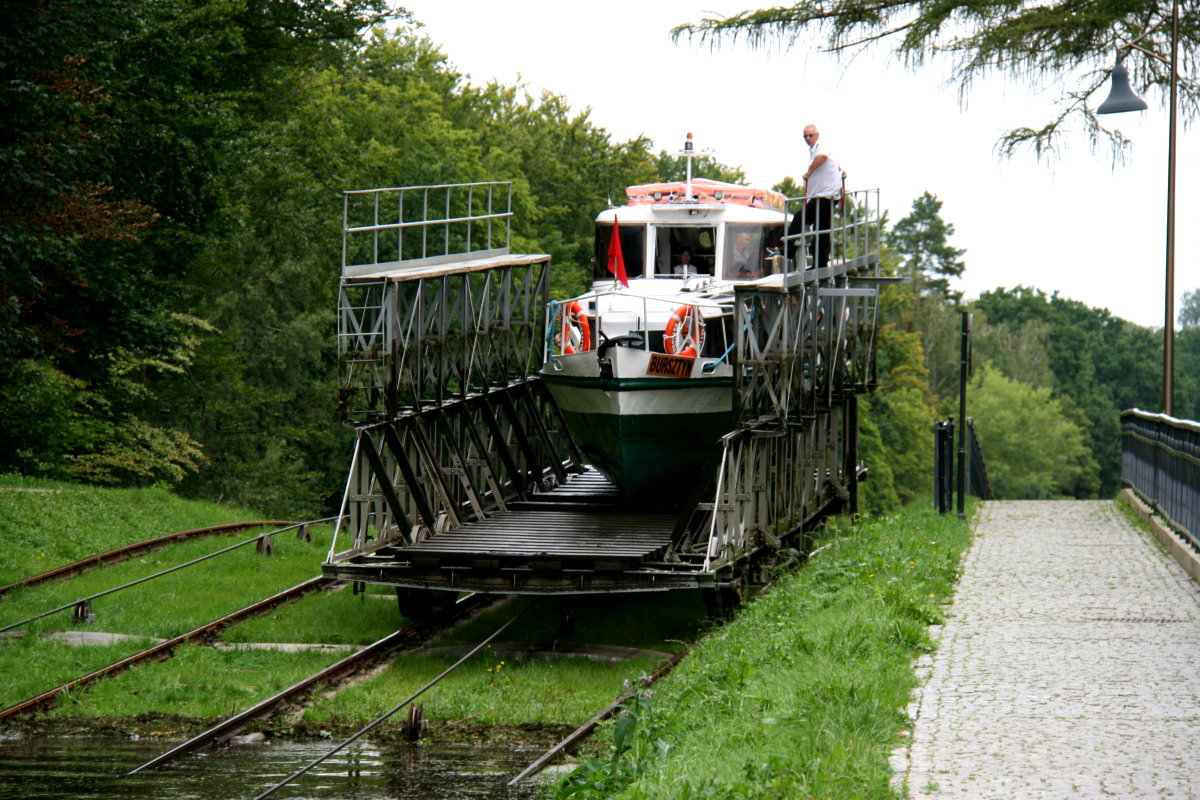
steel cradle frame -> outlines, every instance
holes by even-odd
[[[877,245],[867,241],[830,267],[789,274],[782,286],[741,285],[735,290],[735,427],[715,449],[710,478],[677,516],[627,515],[629,531],[617,531],[607,516],[615,553],[577,563],[532,552],[522,560],[500,558],[514,524],[525,535],[550,523],[588,525],[595,505],[561,518],[546,513],[565,506],[555,501],[587,467],[537,375],[544,343],[549,274],[548,257],[476,252],[447,263],[389,264],[343,276],[339,302],[339,414],[358,431],[338,529],[325,566],[326,576],[401,587],[538,593],[640,591],[680,588],[729,588],[748,583],[761,559],[783,547],[804,548],[797,538],[822,515],[856,507],[856,486],[866,471],[857,459],[857,394],[874,388],[879,266]],[[441,562],[420,557],[423,546],[467,525],[495,538],[473,557]],[[630,562],[616,553],[620,536],[646,536],[661,535],[664,546]],[[877,243],[878,215],[866,214],[863,222]],[[506,528],[495,521],[521,519]]]

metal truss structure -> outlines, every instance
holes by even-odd
[[[866,474],[857,456],[857,394],[874,388],[879,275],[878,202],[855,205],[855,219],[841,221],[843,235],[832,266],[789,273],[781,286],[746,285],[735,288],[734,427],[715,448],[710,477],[673,516],[622,509],[604,491],[587,488],[600,477],[587,469],[538,373],[553,321],[547,319],[549,257],[512,255],[491,241],[492,227],[509,219],[495,210],[496,186],[475,184],[449,188],[470,194],[460,211],[450,194],[430,218],[429,187],[405,190],[355,194],[367,220],[347,218],[339,309],[340,415],[358,431],[338,530],[325,567],[326,576],[413,588],[541,593],[635,591],[696,587],[728,592],[747,582],[760,558],[786,546],[822,515],[856,507],[856,483]],[[471,247],[471,232],[488,229],[486,248],[453,254],[454,247]],[[371,263],[393,248],[399,260]],[[441,242],[443,252],[430,252],[429,241]],[[421,219],[406,218],[418,206]]]

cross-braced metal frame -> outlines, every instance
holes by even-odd
[[[508,256],[390,275],[343,279],[339,302],[339,413],[345,421],[356,423],[374,422],[461,400],[537,373],[541,357],[541,337],[548,294],[548,256]]]
[[[349,549],[337,556],[343,559],[371,552],[389,544],[402,546],[415,543],[469,522],[506,510],[509,501],[526,499],[531,491],[563,483],[569,470],[578,470],[579,457],[564,430],[556,407],[538,380],[520,380],[459,400],[400,415],[396,418],[359,427],[343,507],[349,538]]]
[[[346,192],[342,282],[339,295],[339,417],[356,427],[356,442],[342,507],[343,524],[329,558],[349,559],[389,545],[411,544],[505,509],[511,500],[525,498],[531,489],[563,482],[568,470],[579,470],[579,456],[552,401],[537,379],[548,294],[548,256],[507,253],[511,187],[507,184],[490,183]]]
[[[732,400],[734,428],[719,441],[709,475],[671,528],[668,516],[661,550],[634,566],[601,577],[603,558],[583,565],[576,551],[569,588],[537,574],[536,560],[500,569],[494,536],[506,535],[497,523],[530,512],[534,493],[560,485],[585,466],[554,402],[538,376],[547,324],[549,258],[495,252],[430,255],[423,232],[416,258],[369,267],[344,265],[339,304],[340,415],[358,429],[343,506],[343,522],[328,559],[350,579],[436,588],[507,586],[510,591],[635,591],[649,588],[728,587],[743,581],[758,558],[785,545],[816,518],[842,508],[854,509],[861,468],[857,455],[857,394],[874,389],[879,272],[877,197],[871,194],[839,215],[841,242],[830,267],[789,272],[778,285],[745,284],[734,287]],[[373,221],[347,229],[347,237],[368,235],[370,258],[380,258],[381,237],[394,230],[396,252],[403,257],[407,228],[447,224],[429,216],[427,201],[417,222],[408,219],[413,203],[400,198],[398,222],[380,222],[380,193],[365,193]],[[496,531],[484,553],[440,565],[433,551],[448,553],[459,533]],[[495,221],[490,194],[479,220]],[[464,224],[447,199],[445,215],[456,225]],[[484,519],[444,540],[440,535]]]
[[[774,549],[815,517],[834,507],[855,507],[859,470],[857,462],[857,394],[874,387],[877,289],[846,285],[855,279],[842,270],[832,277],[800,273],[781,288],[738,287],[735,319],[738,357],[735,386],[736,429],[722,439],[718,466],[706,497],[679,525],[669,558],[695,563],[704,572],[728,572],[753,554]]]

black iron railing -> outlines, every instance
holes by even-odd
[[[976,434],[973,418],[967,417],[969,445],[968,492],[973,495],[986,500],[996,499],[988,477],[986,465],[980,443]]]
[[[947,513],[953,504],[955,469],[955,421],[951,419],[937,421],[934,428],[935,438],[934,489],[935,506],[940,513]],[[966,469],[960,473],[961,486],[959,490],[983,499],[989,500],[994,498],[980,444],[976,435],[973,418],[967,417],[967,427],[969,444],[966,456]]]
[[[1200,423],[1133,409],[1122,412],[1122,481],[1148,500],[1160,515],[1187,536],[1195,548],[1200,549],[1200,435]]]

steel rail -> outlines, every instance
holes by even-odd
[[[125,669],[151,658],[165,658],[178,646],[215,633],[232,623],[268,610],[317,590],[336,585],[338,581],[321,577],[316,577],[238,610],[181,635],[165,641],[87,674],[34,697],[0,711],[1,720],[38,710],[52,703],[61,695],[82,685]]]
[[[477,653],[522,617],[538,603],[536,599],[507,621],[452,665],[404,700],[329,751],[255,797],[253,800],[263,800],[320,764],[378,726],[431,688]]]
[[[99,598],[171,573],[267,538],[281,532],[316,522],[324,522],[334,518],[295,524],[260,534],[245,540],[189,561],[100,592],[80,598],[60,606],[0,628],[0,634],[34,621],[68,609],[74,608]]]
[[[245,528],[271,526],[285,526],[295,524],[291,521],[257,521],[253,522],[229,523],[182,531],[135,543],[101,553],[0,587],[0,596],[19,587],[33,586],[53,579],[75,575],[93,567],[117,562],[177,541],[239,530]]]
[[[645,682],[637,682],[619,696],[609,705],[546,752],[508,782],[507,786],[513,786],[527,777],[541,770],[547,762],[565,748],[590,734],[600,722],[611,716],[621,705],[671,671],[686,655],[688,651],[686,648],[665,661]]]
[[[159,766],[177,757],[214,744],[220,744],[241,733],[249,721],[269,717],[280,704],[300,697],[319,684],[328,687],[348,678],[380,660],[394,650],[419,643],[438,630],[489,604],[496,596],[473,594],[464,597],[454,605],[440,611],[428,619],[420,621],[392,633],[260,702],[220,722],[201,733],[128,772],[128,776]]]

